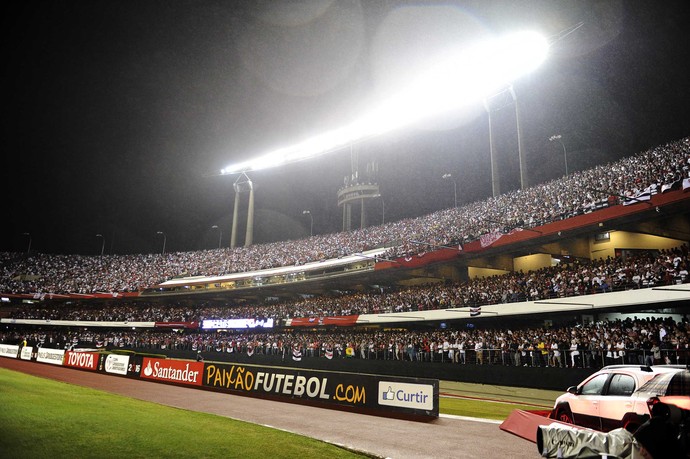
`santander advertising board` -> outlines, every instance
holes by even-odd
[[[193,385],[202,386],[202,377],[204,366],[203,362],[195,362],[171,360],[166,359],[144,358],[140,375],[143,378],[180,384]]]

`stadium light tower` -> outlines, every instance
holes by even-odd
[[[23,235],[28,237],[28,242],[27,253],[30,253],[31,248],[32,240],[31,234],[27,232],[26,231]]]
[[[252,245],[253,239],[254,211],[254,184],[246,173],[242,172],[237,178],[233,186],[235,193],[232,224],[230,248],[235,248],[237,240],[237,233],[240,198],[241,193],[248,191],[248,197],[247,214],[245,238],[245,247]]]
[[[491,171],[492,193],[494,197],[500,195],[500,183],[495,141],[494,140],[494,132],[492,120],[492,113],[501,111],[506,106],[512,105],[515,113],[515,121],[517,136],[517,142],[519,162],[520,182],[520,186],[523,190],[527,188],[526,156],[524,146],[524,137],[520,120],[520,113],[518,99],[516,93],[512,84],[511,84],[484,99],[484,107],[488,115],[489,141],[490,153]]]
[[[379,198],[381,201],[381,206],[382,216],[381,225],[385,224],[385,201],[383,195],[379,193],[379,194],[372,196],[375,198]]]
[[[167,238],[165,233],[161,231],[156,232],[158,233],[156,234],[164,236],[163,237],[162,255],[166,254],[165,253]]]
[[[457,182],[455,178],[450,173],[446,173],[442,175],[443,180],[444,179],[449,179],[453,181],[454,187],[454,207],[457,208]]]
[[[98,233],[100,234],[96,234],[95,237],[100,238],[102,239],[101,256],[105,255],[104,254],[105,238],[102,234]]]
[[[218,225],[214,225],[210,228],[213,229],[217,229],[219,232],[219,239],[218,246],[219,250],[221,248],[222,238],[222,230]]]
[[[370,110],[352,123],[307,139],[289,147],[281,148],[245,161],[229,165],[220,171],[221,175],[234,175],[300,161],[339,150],[348,145],[401,128],[426,119],[478,103],[499,91],[505,90],[513,81],[537,68],[546,58],[549,44],[545,38],[534,32],[519,32],[470,46],[459,46],[443,54],[437,63],[420,72],[403,87],[391,92],[394,96],[374,104]]]
[[[310,219],[310,236],[313,236],[313,216],[310,210],[303,210],[303,215],[309,215]]]
[[[567,151],[565,146],[562,140],[562,135],[560,134],[554,134],[556,135],[552,135],[549,139],[550,142],[558,141],[561,145],[563,149],[565,165],[565,175],[568,176],[569,174],[568,166]]]

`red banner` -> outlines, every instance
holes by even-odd
[[[185,328],[194,329],[199,328],[199,322],[155,322],[155,328]]]
[[[64,365],[66,366],[89,370],[95,371],[97,368],[100,353],[90,352],[79,352],[69,351],[65,353]]]
[[[360,315],[352,315],[350,316],[332,316],[320,317],[298,318],[294,318],[288,321],[288,326],[298,327],[331,326],[348,326],[355,325],[359,316]]]
[[[194,362],[151,358],[145,357],[143,361],[140,377],[158,381],[172,382],[178,384],[194,385],[199,386],[202,384],[203,370],[204,366],[202,362]]]

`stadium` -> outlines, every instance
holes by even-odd
[[[31,250],[31,233],[27,250],[0,253],[0,367],[197,411],[208,412],[325,440],[355,454],[376,457],[448,457],[486,457],[479,440],[461,445],[461,430],[484,442],[495,441],[496,449],[506,457],[536,457],[534,445],[462,412],[455,420],[439,400],[480,388],[467,398],[529,405],[524,399],[509,400],[498,386],[519,394],[540,391],[559,393],[606,365],[688,364],[690,288],[690,137],[669,138],[642,151],[631,151],[615,160],[569,170],[565,144],[565,175],[527,185],[520,160],[520,184],[501,193],[499,176],[491,174],[492,196],[458,204],[456,181],[453,206],[374,224],[377,202],[383,204],[376,160],[359,171],[357,147],[349,148],[352,170],[337,193],[337,213],[342,215],[341,231],[314,233],[312,211],[302,211],[312,222],[307,236],[255,244],[252,233],[266,220],[254,220],[254,178],[260,168],[247,161],[223,170],[235,180],[230,242],[222,245],[223,226],[213,225],[218,234],[217,249],[166,251],[167,234],[159,230],[161,253],[105,254],[105,236],[98,255],[54,254]],[[313,433],[319,426],[354,425],[370,433],[359,438]],[[485,99],[514,106],[516,122],[519,108],[511,85]],[[403,440],[414,432],[434,437],[436,452]],[[329,154],[343,146],[335,143],[295,159],[280,159],[279,165]],[[345,143],[359,146],[382,134],[367,131]],[[543,411],[553,399],[535,397],[531,408]],[[264,458],[263,448],[242,454]]]
[[[171,357],[360,374],[378,374],[551,389],[572,385],[594,369],[610,363],[643,363],[657,351],[662,362],[687,364],[685,320],[690,292],[687,276],[688,249],[681,236],[688,227],[688,206],[690,139],[685,138],[622,161],[641,165],[626,174],[636,186],[638,177],[669,177],[668,181],[648,183],[636,191],[611,192],[608,198],[570,209],[536,225],[507,226],[474,239],[460,236],[464,231],[441,238],[431,233],[418,238],[432,242],[420,245],[349,248],[355,254],[287,267],[213,275],[212,269],[195,276],[175,277],[140,290],[91,293],[44,292],[40,282],[66,286],[75,279],[70,268],[64,278],[54,265],[88,266],[88,258],[7,254],[4,269],[13,273],[5,287],[2,342],[31,348],[128,350]],[[234,257],[230,249],[197,253],[173,254],[153,262],[162,272],[214,265],[212,260]],[[414,225],[419,228],[436,228],[435,221],[469,210],[461,208],[421,217]],[[115,272],[124,260],[113,256],[103,272]],[[15,289],[18,284],[38,289],[34,294]],[[94,285],[120,280],[94,277]],[[27,266],[32,266],[32,277],[22,281]],[[506,207],[524,209],[525,205],[515,201]],[[497,270],[501,263],[522,268]],[[597,263],[594,251],[606,254]],[[569,189],[556,182],[550,189]],[[315,246],[309,239],[297,242]],[[348,247],[334,247],[342,254]],[[391,241],[401,238],[394,231]],[[484,202],[486,209],[498,206]],[[271,299],[262,305],[260,297]]]

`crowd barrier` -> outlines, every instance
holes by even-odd
[[[133,352],[111,352],[96,350],[69,350],[27,346],[0,344],[0,356],[56,365],[117,376],[197,388],[238,395],[250,396],[286,402],[312,404],[327,408],[340,409],[378,415],[423,420],[437,418],[439,413],[439,381],[434,379],[365,374],[248,364],[169,359],[165,357]]]
[[[427,351],[423,350],[414,350],[405,348],[400,350],[367,348],[328,349],[320,347],[300,348],[300,359],[354,359],[410,362],[426,362],[483,365],[571,368],[600,368],[604,366],[618,364],[644,365],[667,364],[690,364],[690,350],[665,349],[656,351],[635,348],[615,351],[585,349],[579,350],[564,349],[556,351],[551,349],[519,350],[492,348],[455,350],[457,349]],[[250,354],[247,346],[227,347],[196,346],[190,342],[180,346],[174,345],[169,347],[170,350],[191,351],[203,351],[204,355],[231,354]],[[251,355],[281,356],[285,360],[291,360],[292,348],[287,349],[255,347],[251,349]],[[166,353],[161,347],[145,347],[141,349],[150,349]]]

